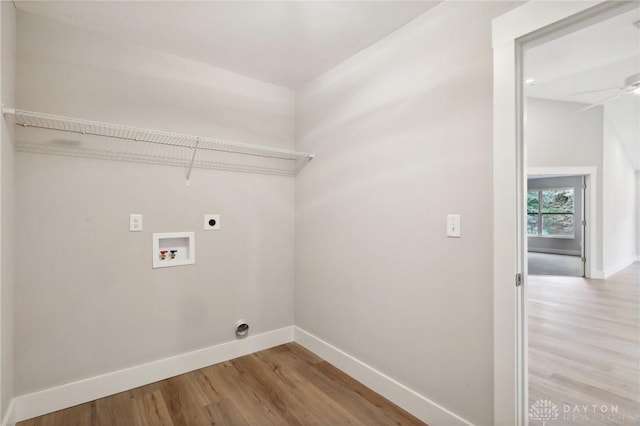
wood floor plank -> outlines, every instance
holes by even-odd
[[[187,380],[184,376],[177,376],[160,382],[160,391],[166,403],[166,405],[174,426],[187,426],[193,424],[206,424],[210,419],[205,408],[209,402],[202,399],[202,394],[196,386],[190,386],[191,380]]]
[[[637,262],[607,280],[593,280],[575,277],[529,276],[528,282],[529,358],[529,401],[531,405],[540,400],[546,400],[558,405],[561,416],[553,421],[553,426],[568,425],[619,425],[640,424],[640,262]],[[601,413],[604,408],[609,413]]]
[[[281,368],[279,363],[273,363],[263,354],[258,353],[254,359],[248,358],[236,360],[240,368],[247,368],[255,373],[250,376],[256,380],[250,384],[257,387],[267,394],[269,398],[278,403],[279,410],[282,414],[282,407],[287,407],[290,416],[296,419],[299,425],[320,424],[337,424],[341,422],[345,424],[363,424],[349,412],[329,398],[318,389],[313,382],[306,381],[293,365],[285,370]]]
[[[134,424],[137,426],[173,426],[173,422],[167,408],[161,392],[158,390],[146,393],[141,396],[134,398],[134,405],[135,409]]]
[[[297,344],[290,343],[154,383],[74,407],[18,423],[18,426],[191,426],[231,425],[236,426],[321,425],[325,426],[344,425],[425,425],[421,421]]]
[[[270,368],[262,362],[260,353],[256,353],[254,357],[245,357],[232,361],[233,365],[240,374],[242,378],[244,386],[251,389],[265,411],[277,418],[279,424],[301,425],[304,418],[298,412],[300,407],[297,400],[292,396],[297,389],[291,382],[282,380],[282,377],[272,373]]]
[[[96,406],[97,422],[99,426],[107,426],[115,424],[119,421],[129,424],[134,424],[134,417],[133,396],[131,392],[123,392],[113,396],[96,400]]]
[[[320,377],[324,376],[331,381],[326,384],[329,390],[329,386],[340,389],[344,389],[344,395],[339,396],[335,394],[339,401],[354,402],[361,398],[367,403],[361,404],[363,412],[361,415],[365,418],[369,415],[376,413],[377,422],[372,418],[367,420],[366,424],[377,424],[379,423],[400,425],[405,424],[411,424],[412,418],[407,412],[394,405],[389,404],[386,399],[360,383],[355,381],[350,377],[326,361],[323,361],[316,366]]]
[[[239,371],[233,361],[229,361],[212,367],[208,367],[205,372],[214,383],[216,383],[222,394],[227,405],[232,406],[231,402],[242,409],[242,417],[247,424],[256,424],[260,422],[277,425],[285,424],[280,416],[276,415],[276,410],[270,405],[268,399],[255,389],[251,387],[250,382],[243,371]]]
[[[249,422],[243,414],[244,410],[233,402],[233,400],[221,399],[205,407],[205,408],[212,420],[211,425],[227,425],[250,426]]]

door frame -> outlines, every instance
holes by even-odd
[[[523,426],[528,425],[527,348],[525,291],[526,283],[526,153],[523,134],[524,114],[522,64],[523,45],[530,46],[554,39],[637,6],[637,1],[550,1],[532,0],[492,21],[493,65],[493,130],[493,283],[494,425]],[[524,284],[516,285],[518,274]]]
[[[583,205],[585,206],[583,214],[583,218],[586,222],[582,238],[583,251],[586,262],[584,272],[586,278],[598,278],[600,277],[595,266],[598,254],[598,249],[596,241],[596,231],[599,218],[597,216],[598,195],[597,190],[597,167],[527,167],[527,176],[584,176],[586,188],[584,192]]]

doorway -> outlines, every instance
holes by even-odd
[[[583,176],[528,176],[526,193],[527,237],[525,254],[529,270],[524,282],[527,341],[528,406],[533,410],[528,417],[531,424],[553,420],[556,425],[593,424],[622,424],[635,421],[640,414],[640,370],[626,360],[640,357],[640,343],[630,335],[640,335],[638,324],[620,317],[620,311],[635,319],[640,312],[633,279],[628,282],[584,279],[580,260],[584,259],[581,241]],[[627,126],[638,128],[637,114],[640,98],[635,92],[635,83],[640,88],[640,48],[636,23],[640,23],[640,6],[596,22],[542,43],[523,44],[523,96],[525,118],[523,143],[527,167],[574,166],[587,165],[600,172],[597,184],[600,203],[601,231],[597,237],[601,265],[614,256],[610,240],[626,238],[607,232],[617,209],[632,203],[635,198],[614,185],[620,175],[622,189],[634,185],[633,174],[624,170],[637,170],[640,134],[626,130]],[[556,407],[558,414],[550,417],[539,411],[543,407]],[[628,151],[614,164],[609,158],[617,151]],[[626,230],[629,235],[636,233],[632,222]],[[616,208],[602,202],[610,197]],[[590,411],[586,406],[599,407]],[[626,202],[622,197],[634,198]]]
[[[638,7],[635,2],[595,2],[590,3],[558,2],[531,2],[495,20],[493,26],[494,66],[494,353],[494,424],[528,424],[530,413],[527,374],[527,261],[527,216],[526,205],[528,161],[524,141],[526,108],[525,101],[525,76],[522,69],[524,48],[545,43]],[[591,250],[592,264],[586,268],[594,277],[603,273],[602,248],[597,244],[591,247],[588,241],[584,249]],[[597,196],[601,194],[601,181],[596,178]],[[544,168],[562,167],[563,163],[553,163]],[[602,230],[598,227],[595,239],[602,239]],[[601,177],[601,165],[596,164],[596,173]],[[553,417],[534,421],[557,420]],[[559,155],[553,158],[564,159],[568,156]],[[596,213],[602,218],[600,206]],[[534,408],[553,408],[549,405]],[[554,414],[553,409],[545,412]]]

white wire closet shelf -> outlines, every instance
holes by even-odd
[[[300,168],[313,158],[313,154],[273,147],[250,144],[214,138],[189,135],[89,120],[10,108],[3,108],[4,115],[14,117],[15,123],[26,129],[40,129],[74,133],[82,135],[78,140],[60,139],[52,139],[50,133],[46,134],[36,131],[17,135],[15,147],[19,151],[136,162],[188,167],[187,182],[190,177],[192,167],[241,171],[286,175],[295,175]]]

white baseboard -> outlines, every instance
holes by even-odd
[[[460,425],[474,426],[470,422],[326,342],[295,326],[291,326],[239,340],[229,342],[125,369],[16,397],[12,400],[0,426],[14,426],[16,422],[28,419],[111,395],[221,362],[290,342],[295,341],[386,398],[432,426],[445,425],[449,426]]]
[[[603,272],[604,278],[606,279],[629,266],[633,263],[639,259],[635,256],[633,256],[629,258],[613,266],[614,267],[606,268]]]
[[[468,421],[418,393],[328,343],[297,327],[294,327],[294,341],[298,343],[344,372],[415,416],[432,426],[445,425],[449,426],[460,425],[473,425]]]
[[[590,277],[588,278],[595,279],[605,279],[605,272],[603,271],[594,271]]]
[[[13,398],[10,402],[6,412],[0,424],[0,426],[14,426],[16,421],[14,417],[15,411],[15,398]]]
[[[294,333],[293,326],[284,328],[202,349],[125,369],[16,397],[12,401],[11,412],[6,414],[7,419],[17,422],[121,392],[201,368],[293,341]],[[2,426],[6,426],[3,420]],[[13,422],[6,425],[11,426]]]

